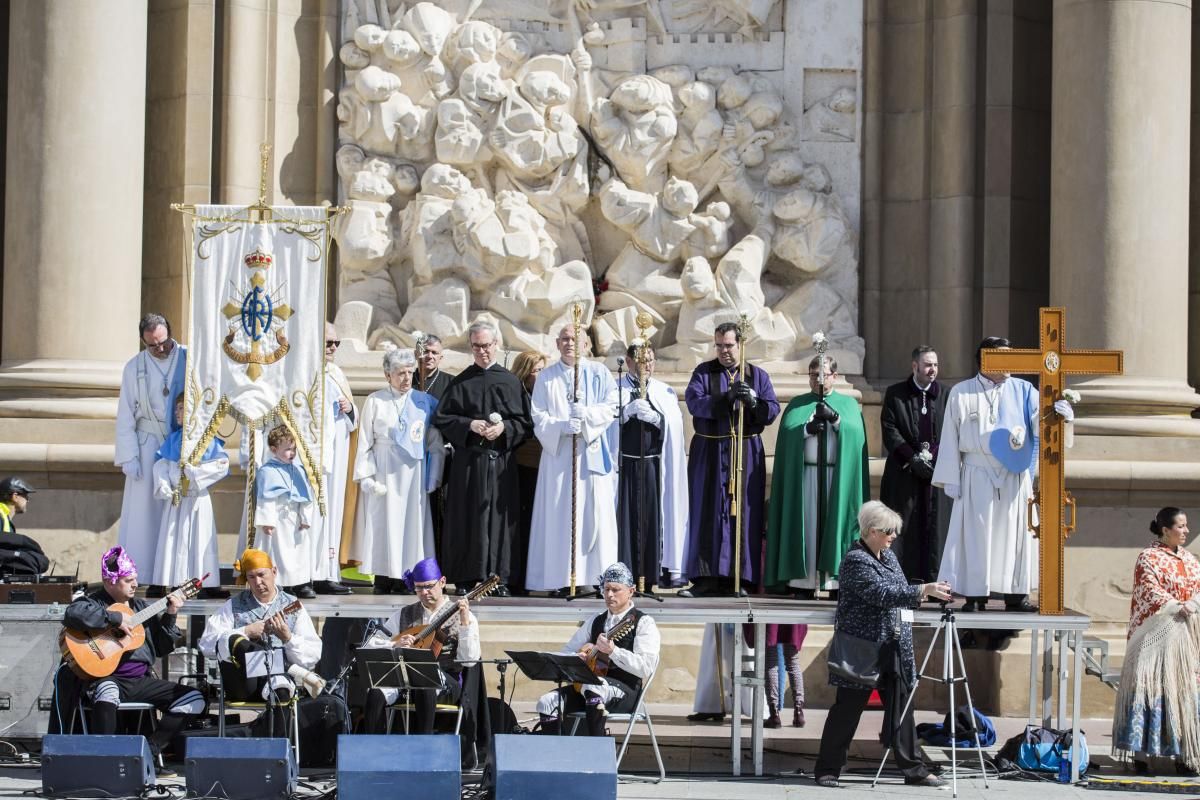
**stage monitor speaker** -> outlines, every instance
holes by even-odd
[[[339,800],[378,800],[395,795],[398,787],[403,787],[404,796],[419,797],[423,800],[459,800],[462,794],[460,740],[458,735],[343,735],[338,736],[337,791]]]
[[[155,786],[154,758],[145,737],[138,735],[66,735],[53,734],[44,736],[42,743],[41,770],[44,796],[65,796],[85,798],[139,796],[148,787]]]
[[[294,791],[298,776],[298,768],[289,740],[281,738],[188,738],[184,762],[186,791],[187,797],[215,797],[233,800],[267,800],[288,798]]]
[[[617,800],[617,781],[615,743],[611,737],[532,735],[496,735],[495,740],[495,800],[526,800],[530,798],[577,797],[593,800]]]

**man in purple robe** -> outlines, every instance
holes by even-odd
[[[778,417],[780,408],[767,372],[746,362],[743,375],[739,375],[741,336],[735,323],[723,323],[713,332],[717,359],[702,363],[694,370],[684,397],[693,419],[694,436],[691,442],[688,466],[689,500],[689,526],[683,571],[694,587],[679,594],[686,597],[732,592],[735,556],[735,532],[738,528],[737,513],[732,509],[730,487],[731,460],[740,407],[743,419],[743,479],[741,571],[742,584],[759,582],[762,539],[766,524],[765,511],[766,470],[765,455],[760,433]]]

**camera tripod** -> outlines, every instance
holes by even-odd
[[[897,724],[901,724],[910,712],[922,678],[946,685],[948,689],[950,727],[952,796],[957,799],[957,747],[955,689],[956,684],[962,684],[971,718],[975,744],[985,788],[988,788],[986,769],[980,744],[978,727],[975,723],[975,712],[966,673],[954,610],[943,604],[941,617],[916,676],[916,681],[907,699]],[[944,633],[944,641],[941,677],[924,674],[939,639]],[[872,789],[877,784],[892,749],[890,744],[883,756],[872,783]]]

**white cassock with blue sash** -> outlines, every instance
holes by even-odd
[[[531,530],[526,586],[529,590],[554,590],[570,584],[571,538],[572,436],[568,430],[574,370],[560,361],[540,371],[531,400],[534,433],[542,445]],[[617,559],[617,479],[615,457],[618,431],[614,411],[617,400],[617,387],[609,371],[599,362],[580,360],[580,403],[585,407],[579,442],[579,480],[576,490],[577,517],[576,584],[587,586],[595,583],[600,573]]]
[[[388,388],[372,393],[364,404],[361,417],[359,447],[356,455],[354,477],[360,488],[354,532],[346,558],[360,562],[360,572],[398,579],[419,561],[434,554],[433,532],[429,509],[428,493],[440,485],[444,458],[443,441],[439,431],[431,423],[437,404],[436,398],[414,389],[402,394]]]
[[[1032,495],[1032,473],[1037,469],[1038,401],[1036,387],[1021,378],[1011,377],[997,385],[979,374],[954,386],[949,395],[932,484],[944,489],[954,503],[938,578],[951,584],[954,593],[970,597],[983,597],[992,593],[1024,595],[1036,586],[1038,549],[1027,524],[1027,501]]]

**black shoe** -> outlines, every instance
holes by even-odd
[[[564,599],[571,596],[571,592],[569,587],[563,587],[550,593],[549,596],[554,599]]]
[[[507,585],[500,584],[492,594],[493,597],[502,598],[512,597],[512,593]]]
[[[1005,612],[1028,613],[1035,613],[1039,610],[1037,606],[1029,602],[1026,596],[1020,596],[1019,599],[1011,599],[1006,595],[1005,602]]]
[[[198,596],[201,599],[228,599],[231,595],[230,591],[220,587],[204,587],[199,591]]]
[[[315,599],[317,595],[311,584],[307,583],[306,584],[298,585],[292,587],[288,587],[288,592],[300,599]]]
[[[387,595],[390,591],[390,579],[385,577],[375,576],[372,591],[372,595]]]
[[[455,592],[455,596],[465,596],[469,593],[470,589],[465,583],[461,585],[456,585]]]
[[[1186,762],[1177,757],[1176,756],[1174,763],[1174,767],[1177,775],[1187,777],[1195,777],[1199,774],[1195,769],[1191,768]]]
[[[711,713],[697,712],[688,715],[686,719],[691,722],[722,722],[725,715],[719,712]]]
[[[318,581],[313,584],[314,589],[317,594],[334,595],[347,595],[352,593],[352,589],[338,582],[328,581]]]
[[[178,777],[178,773],[170,767],[165,765],[155,765],[155,776],[158,778],[174,778]]]
[[[407,583],[404,579],[394,579],[390,579],[390,593],[398,595],[411,595],[416,594],[414,590],[410,589]]]
[[[904,781],[904,785],[915,786],[940,787],[946,784],[946,780],[932,774],[928,774],[922,777],[911,777],[905,776]]]
[[[822,775],[815,778],[816,785],[825,788],[839,788],[840,785],[837,777],[833,775]]]
[[[1133,761],[1133,769],[1135,774],[1140,775],[1150,775],[1150,770],[1149,763],[1143,760],[1135,759]]]
[[[696,597],[693,591],[687,588],[678,590],[677,597],[688,599]]]

